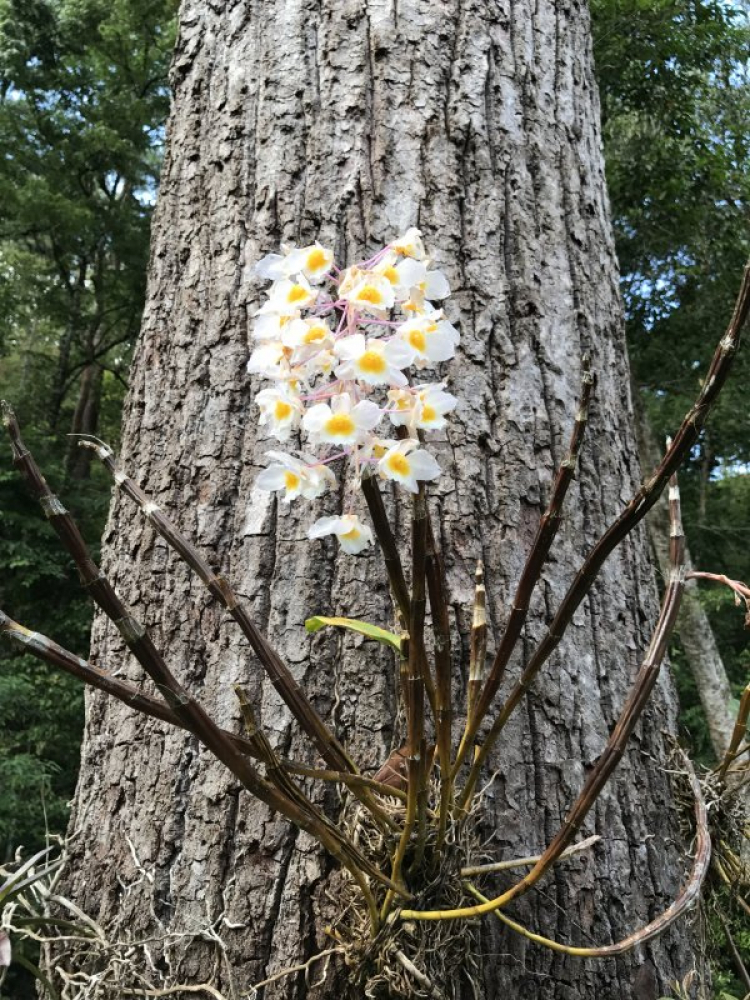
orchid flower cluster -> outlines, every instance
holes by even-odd
[[[406,371],[430,368],[453,357],[459,338],[458,331],[431,300],[440,301],[451,295],[444,273],[431,267],[418,229],[412,228],[367,260],[341,270],[335,264],[333,251],[317,243],[301,248],[283,247],[284,253],[265,256],[255,267],[257,275],[273,281],[267,301],[258,310],[253,331],[257,344],[248,363],[248,371],[274,382],[257,394],[261,425],[276,439],[286,443],[299,430],[312,448],[323,449],[318,458],[305,452],[268,451],[271,463],[256,479],[259,489],[283,492],[283,500],[314,499],[337,483],[329,464],[348,457],[355,470],[350,484],[356,490],[363,475],[376,473],[416,494],[420,482],[436,479],[442,471],[434,457],[420,445],[417,431],[441,430],[457,401],[442,382],[411,384]],[[341,515],[321,518],[308,529],[310,539],[334,534],[345,552],[357,554],[373,543],[372,531],[349,509]],[[385,427],[406,427],[410,436],[397,440],[389,436]]]

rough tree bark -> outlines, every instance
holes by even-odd
[[[431,499],[445,553],[454,616],[456,692],[464,691],[474,566],[479,555],[485,561],[491,631],[497,635],[573,419],[582,353],[589,352],[599,380],[588,439],[564,525],[531,612],[525,642],[527,652],[569,582],[580,556],[639,481],[616,267],[603,174],[587,7],[576,0],[317,0],[184,0],[172,81],[174,92],[167,157],[153,230],[149,296],[125,416],[122,463],[225,569],[315,701],[366,769],[382,764],[393,742],[394,668],[388,653],[351,637],[304,634],[303,618],[322,611],[388,624],[392,612],[378,556],[339,559],[331,545],[304,541],[310,511],[280,506],[253,487],[264,448],[245,368],[259,290],[251,264],[284,241],[332,243],[339,259],[354,260],[416,223],[452,280],[451,316],[460,322],[463,346],[449,378],[462,403],[437,451],[445,471]],[[215,968],[216,944],[196,938],[174,961],[182,982],[206,982],[229,991],[229,964],[237,991],[326,947],[321,926],[332,913],[330,864],[308,841],[239,790],[192,739],[90,694],[83,764],[72,824],[77,833],[69,887],[79,904],[103,921],[112,933],[197,930],[226,909],[226,959]],[[655,611],[655,582],[643,530],[619,549],[494,756],[499,773],[487,794],[493,853],[506,858],[539,851],[548,843],[599,752],[639,661]],[[675,697],[664,679],[618,775],[586,824],[605,839],[590,857],[565,864],[512,911],[548,935],[576,942],[610,942],[648,919],[676,892],[682,878],[681,843],[663,762],[675,718]],[[105,538],[105,567],[161,642],[170,662],[225,726],[240,727],[230,684],[240,681],[250,690],[273,744],[293,755],[310,753],[231,623],[128,505],[115,498]],[[638,953],[602,963],[553,955],[514,937],[487,918],[474,964],[477,993],[462,981],[462,996],[653,1000],[696,962],[689,922]],[[113,629],[98,619],[94,636],[94,657],[138,676]],[[265,989],[266,998],[330,995],[325,984],[310,993],[300,973]],[[137,874],[135,856],[154,881]],[[330,496],[320,511],[337,509]]]

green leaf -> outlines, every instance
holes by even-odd
[[[398,635],[371,624],[350,618],[314,616],[305,621],[305,627],[308,632],[314,633],[326,626],[333,626],[348,629],[359,633],[370,639],[383,643],[400,652],[400,639]]]

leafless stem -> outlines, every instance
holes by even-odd
[[[269,778],[279,789],[283,793],[293,800],[298,802],[302,808],[312,812],[317,812],[316,808],[312,801],[294,784],[268,739],[258,726],[254,711],[245,690],[239,685],[234,685],[234,691],[239,703],[248,739],[253,748],[253,756],[262,761],[266,766]]]
[[[517,643],[527,616],[531,598],[562,521],[562,509],[568,489],[574,477],[579,453],[587,424],[590,400],[596,382],[590,370],[590,363],[587,356],[582,359],[582,383],[579,404],[566,458],[558,469],[548,506],[540,522],[517,587],[510,616],[483,690],[472,707],[458,753],[454,769],[455,774],[463,763],[481,724],[501,683],[508,663]],[[475,697],[475,692],[469,691]]]
[[[670,488],[670,579],[663,598],[659,617],[645,658],[606,746],[555,838],[528,874],[500,896],[484,904],[447,911],[402,911],[403,919],[455,919],[482,915],[499,909],[538,882],[572,841],[608,779],[623,756],[628,740],[653,690],[677,616],[685,584],[684,569],[684,537],[680,520],[679,493],[675,478]],[[462,800],[462,805],[471,798],[472,789],[467,789]]]
[[[409,620],[409,593],[395,539],[388,519],[379,485],[374,475],[368,473],[362,476],[362,490],[366,500],[377,539],[382,549],[385,565],[395,602],[405,622]]]
[[[743,690],[730,742],[718,772],[720,777],[724,778],[731,764],[739,754],[740,745],[747,732],[748,722],[750,715],[750,683]]]
[[[735,580],[723,574],[717,574],[708,572],[694,571],[690,571],[687,575],[686,579],[701,579],[719,583],[728,586],[735,593],[737,600],[744,600],[750,609],[750,587],[741,581]]]
[[[426,578],[431,614],[434,640],[435,672],[435,723],[437,747],[440,769],[440,797],[437,845],[438,851],[443,844],[453,795],[453,787],[451,771],[452,731],[451,653],[449,608],[445,584],[445,576],[441,553],[437,547],[428,509],[427,518]]]
[[[718,769],[718,773],[721,778],[725,778],[728,770],[733,761],[737,758],[740,745],[747,732],[748,721],[750,717],[750,683],[743,690],[729,745]],[[750,587],[741,581],[735,580],[724,575],[707,572],[690,571],[687,575],[687,579],[701,579],[719,583],[725,585],[731,589],[735,595],[735,599],[738,604],[744,601],[746,609],[746,627],[750,627]]]
[[[411,767],[408,773],[409,779],[406,807],[403,830],[392,859],[391,870],[391,877],[396,884],[402,881],[402,872],[403,862],[415,823],[417,808],[416,784],[412,779],[412,772]],[[410,703],[413,691],[409,682],[412,660],[410,645],[410,637],[405,633],[401,635],[400,651],[400,669],[406,695],[407,722],[409,730],[409,741],[407,745],[407,751],[410,755],[411,748],[412,714]],[[385,920],[390,910],[393,900],[393,892],[387,892],[381,912],[381,920]]]
[[[3,400],[2,409],[3,422],[10,437],[14,461],[79,570],[82,580],[97,604],[118,628],[130,649],[156,685],[168,708],[182,727],[195,734],[202,742],[252,794],[320,841],[332,855],[348,868],[366,896],[370,891],[362,871],[386,884],[390,881],[371,864],[328,822],[310,814],[263,777],[237,747],[231,735],[220,728],[174,677],[144,628],[133,618],[90,556],[84,540],[73,518],[51,490],[22,439],[19,426],[12,409]],[[29,631],[9,628],[10,619],[4,617],[3,631],[25,641],[26,647],[40,651],[45,645],[42,639]],[[54,647],[46,640],[49,654],[81,676],[86,672],[84,661],[63,656],[61,647]],[[115,694],[114,685],[99,675],[100,687],[107,683],[111,693]],[[128,693],[121,688],[118,695]]]
[[[417,847],[415,859],[419,863],[423,852],[426,829],[427,789],[428,779],[426,744],[424,726],[424,679],[426,660],[424,641],[424,629],[426,609],[426,593],[427,509],[424,484],[420,484],[419,492],[414,496],[412,527],[412,586],[409,627],[410,636],[408,666],[408,682],[410,693],[408,704],[408,768],[409,784],[408,795],[415,798],[417,811]]]
[[[35,632],[16,622],[0,610],[0,634],[35,657],[118,699],[138,712],[165,722],[178,728],[187,729],[184,719],[178,718],[166,702],[145,693],[136,685],[120,680],[103,668],[82,659],[39,632]],[[345,772],[317,769],[288,758],[281,758],[281,763],[287,772],[311,779],[369,789],[383,796],[406,800],[406,794],[400,790],[370,778]],[[241,753],[259,760],[257,748],[246,738],[226,730],[221,731]]]
[[[470,642],[470,656],[469,675],[467,691],[467,716],[466,725],[468,730],[474,713],[474,709],[481,686],[486,656],[487,642],[486,597],[484,582],[484,568],[481,559],[477,564],[475,576],[475,595]]]
[[[1,417],[10,437],[14,464],[19,469],[31,491],[40,503],[45,514],[78,568],[83,583],[97,604],[117,627],[129,647],[152,680],[174,715],[222,761],[246,788],[272,808],[307,830],[311,825],[297,807],[261,776],[249,761],[239,753],[231,741],[174,677],[144,628],[130,614],[96,564],[91,558],[83,538],[73,518],[51,490],[22,439],[19,426],[12,408],[3,400]]]

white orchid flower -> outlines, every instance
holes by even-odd
[[[302,426],[309,436],[312,443],[327,443],[349,446],[362,442],[381,420],[382,414],[377,404],[367,400],[363,400],[353,405],[351,396],[346,392],[331,399],[331,404],[321,403],[314,405],[303,415]]]
[[[361,334],[354,334],[335,343],[334,352],[343,361],[335,370],[336,377],[344,381],[358,381],[370,385],[386,385],[405,386],[409,382],[401,370],[411,364],[412,354],[401,339],[386,341],[376,338],[366,338]]]
[[[314,284],[322,282],[329,272],[333,263],[334,255],[332,250],[323,246],[317,240],[314,244],[291,251],[287,259],[291,274],[295,275],[302,274],[309,281]]]
[[[289,261],[290,254],[296,249],[292,246],[283,245],[282,247],[285,251],[284,255],[276,254],[271,254],[264,256],[261,260],[257,262],[254,268],[255,272],[258,276],[267,280],[278,281],[288,278],[294,273],[290,266]]]
[[[255,272],[273,282],[269,296],[255,316],[253,336],[256,342],[247,370],[273,383],[258,394],[259,424],[280,440],[287,440],[300,426],[313,446],[333,447],[329,460],[348,454],[353,467],[350,485],[357,486],[362,475],[377,470],[380,477],[396,481],[412,492],[441,473],[437,461],[417,442],[417,431],[442,430],[457,402],[442,383],[411,386],[407,369],[428,367],[453,358],[460,334],[434,303],[451,294],[444,272],[433,269],[418,229],[413,227],[367,261],[342,270],[335,265],[332,251],[318,242],[302,247],[282,245],[282,254],[270,254],[257,264]],[[267,452],[271,464],[258,477],[259,488],[280,492],[285,502],[301,496],[312,500],[337,481],[326,463],[308,455]],[[320,519],[310,530],[310,537],[336,536],[345,552],[360,552],[372,543],[372,533],[353,513]],[[378,436],[378,426],[386,412],[392,425],[407,427],[411,436],[406,442]],[[392,309],[399,309],[405,321],[393,323]]]
[[[281,340],[284,332],[290,323],[298,318],[298,314],[282,315],[271,312],[266,313],[258,313],[255,318],[253,331],[253,335],[256,340],[260,342]]]
[[[401,484],[412,493],[417,493],[419,489],[418,481],[425,481],[437,478],[441,474],[441,469],[434,457],[424,450],[419,448],[419,441],[412,439],[399,442],[387,451],[385,455],[378,461],[378,471],[382,478],[393,480]]]
[[[302,358],[302,354],[298,352],[294,352],[295,363],[299,363],[299,370],[303,373],[306,380],[311,381],[319,374],[326,375],[330,375],[338,361],[332,350],[320,349],[319,350],[311,351],[306,356],[306,360],[297,360]]]
[[[313,317],[306,319],[299,318],[292,321],[285,328],[281,338],[284,345],[292,350],[290,361],[291,365],[304,364],[317,353],[322,350],[331,350],[334,345],[333,331],[323,319]]]
[[[312,306],[315,302],[319,293],[317,289],[312,287],[304,276],[300,274],[296,281],[286,278],[275,283],[270,290],[269,299],[259,310],[259,314],[276,313],[285,316],[290,316],[305,308]]]
[[[412,389],[393,389],[388,392],[389,407],[388,412],[389,419],[394,426],[407,426],[413,423],[413,419],[417,405],[416,395]]]
[[[358,281],[352,284],[351,289],[343,289],[340,285],[339,292],[341,297],[359,310],[378,315],[385,312],[393,307],[395,300],[393,287],[391,283],[386,277],[373,273],[364,272]]]
[[[420,368],[451,359],[455,354],[455,348],[459,340],[458,332],[449,321],[445,320],[440,311],[408,320],[397,328],[397,335],[410,349],[410,362]]]
[[[388,252],[372,269],[372,273],[381,277],[388,281],[393,289],[395,302],[402,302],[409,299],[412,288],[420,282],[425,280],[427,271],[425,265],[411,258],[401,258],[394,252]]]
[[[305,455],[302,461],[282,452],[270,451],[265,454],[275,462],[259,474],[255,484],[261,489],[269,491],[285,490],[283,500],[289,502],[299,496],[309,499],[317,499],[327,488],[336,486],[336,477],[327,466],[315,462]]]
[[[423,282],[418,284],[419,289],[429,301],[435,299],[440,300],[450,296],[451,292],[449,283],[444,273],[439,270],[428,270]]]
[[[421,237],[421,231],[415,227],[411,227],[400,237],[389,245],[395,252],[402,256],[407,256],[419,260],[423,260],[426,256],[424,246]]]
[[[276,388],[268,388],[259,392],[256,397],[261,413],[259,420],[259,424],[268,428],[269,432],[280,441],[288,440],[292,433],[299,425],[304,408],[300,399],[287,384]]]
[[[249,374],[259,374],[274,379],[285,376],[287,369],[286,363],[289,352],[280,341],[263,341],[252,353],[247,364],[247,370]]]
[[[425,430],[442,430],[446,425],[445,414],[453,410],[456,406],[458,401],[456,396],[444,391],[445,383],[441,383],[417,387],[415,412],[414,417],[414,427]]]
[[[308,538],[317,539],[332,534],[336,536],[344,552],[351,554],[358,554],[373,543],[373,535],[370,527],[362,523],[357,514],[344,514],[340,516],[321,517],[308,529]]]

